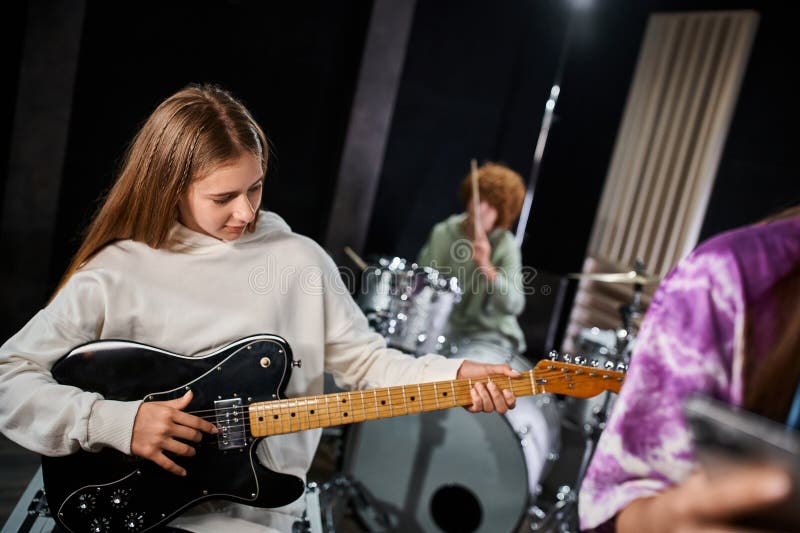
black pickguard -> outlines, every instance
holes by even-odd
[[[219,437],[207,435],[195,446],[197,453],[193,458],[171,457],[188,471],[186,478],[170,474],[154,463],[105,448],[97,453],[81,451],[65,457],[42,457],[42,465],[45,489],[50,508],[57,522],[68,531],[84,532],[146,531],[159,527],[201,501],[220,498],[260,507],[278,507],[294,501],[303,494],[304,484],[299,478],[274,472],[261,465],[254,452],[261,439],[253,439],[246,431],[247,441],[235,449],[221,450]],[[106,399],[160,401],[179,398],[191,387],[194,397],[186,412],[202,411],[213,416],[216,400],[241,399],[242,407],[216,411],[229,414],[228,422],[234,430],[247,420],[247,404],[282,398],[291,373],[292,354],[287,342],[277,336],[263,334],[241,339],[205,357],[189,358],[148,346],[127,341],[98,341],[78,347],[60,359],[51,370],[57,382],[102,394]]]

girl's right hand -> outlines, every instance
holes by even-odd
[[[215,435],[218,431],[214,425],[203,419],[183,411],[192,400],[192,392],[188,391],[183,397],[174,400],[159,402],[143,402],[139,408],[134,423],[131,445],[131,452],[135,455],[152,461],[171,473],[181,476],[186,476],[186,470],[167,457],[164,452],[167,451],[180,456],[193,456],[196,452],[193,447],[176,439],[194,442],[201,442],[203,432]]]

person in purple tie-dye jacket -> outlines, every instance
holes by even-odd
[[[788,475],[776,469],[741,465],[721,478],[706,476],[695,462],[689,430],[681,410],[684,399],[698,392],[786,423],[800,374],[800,208],[796,207],[766,222],[729,231],[706,241],[674,268],[659,287],[644,320],[624,386],[582,484],[579,500],[581,528],[625,532],[709,531],[740,531],[729,525],[736,518],[787,497],[792,487]]]

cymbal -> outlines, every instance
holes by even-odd
[[[627,272],[605,273],[590,272],[574,273],[567,274],[570,279],[587,279],[600,282],[613,283],[639,284],[644,285],[655,284],[659,282],[660,278],[656,276],[641,273],[634,270]]]

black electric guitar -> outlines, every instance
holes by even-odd
[[[502,388],[512,388],[517,397],[546,392],[587,398],[606,390],[618,391],[625,376],[619,371],[545,360],[519,377],[494,376],[478,380],[465,379],[287,399],[283,397],[294,363],[288,342],[275,335],[262,334],[245,337],[205,357],[187,357],[130,341],[96,341],[73,349],[53,366],[52,373],[57,382],[102,394],[106,399],[160,401],[177,399],[190,389],[194,397],[186,411],[211,420],[220,430],[217,435],[204,435],[193,457],[172,457],[188,471],[185,477],[174,476],[152,462],[106,448],[97,453],[81,451],[64,457],[42,457],[45,490],[51,511],[59,525],[69,532],[143,532],[161,526],[196,504],[207,499],[223,499],[261,507],[278,507],[294,501],[305,492],[302,479],[272,471],[261,465],[254,453],[262,437],[311,429],[469,405],[471,401],[469,391],[473,383],[493,380]]]

